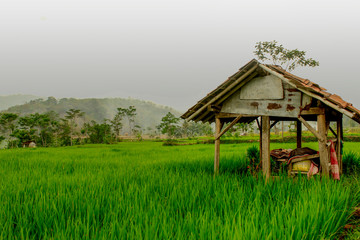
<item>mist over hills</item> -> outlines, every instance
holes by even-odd
[[[41,97],[33,95],[15,94],[17,95],[12,95],[0,96],[0,111],[8,109],[8,108],[16,105],[20,105],[30,101],[31,100],[38,99]]]
[[[10,102],[11,98],[7,103],[8,105],[12,104],[13,106],[8,108],[5,112],[12,112],[21,115],[31,114],[36,112],[41,113],[52,111],[58,113],[60,117],[63,117],[68,110],[72,108],[75,109],[79,109],[85,113],[84,117],[86,121],[94,120],[101,123],[105,119],[109,119],[113,118],[118,108],[127,108],[134,105],[137,110],[137,115],[134,122],[139,125],[144,129],[149,127],[153,128],[160,123],[162,117],[166,115],[169,111],[177,116],[180,116],[180,112],[170,107],[156,104],[152,102],[137,99],[127,98],[91,98],[83,99],[67,98],[57,99],[53,97],[48,97],[46,100],[42,99],[30,99],[30,101],[17,106],[16,103],[21,102],[20,99],[25,99],[20,95],[16,95],[20,98]]]

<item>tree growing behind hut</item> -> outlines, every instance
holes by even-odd
[[[272,41],[268,41],[260,42],[262,41],[256,43],[254,53],[258,60],[265,62],[266,61],[271,61],[271,63],[275,65],[279,65],[287,71],[293,71],[296,67],[301,66],[307,66],[314,67],[319,66],[319,62],[311,58],[305,58],[306,52],[296,49],[290,50],[285,48],[282,44],[278,44],[278,42],[274,40]]]

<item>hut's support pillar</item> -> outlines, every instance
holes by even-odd
[[[269,178],[271,174],[270,157],[270,117],[268,116],[262,116],[261,119],[262,138],[261,139],[261,150],[262,164],[263,172],[264,176],[268,179]]]
[[[296,124],[297,128],[297,148],[301,148],[302,146],[302,124],[298,119],[297,122],[297,126]]]
[[[220,118],[216,117],[215,120],[215,149],[214,166],[214,173],[216,176],[219,172],[219,168],[220,152],[220,138],[218,138],[216,137],[220,134],[223,124]]]
[[[343,139],[343,129],[342,120],[342,116],[341,114],[337,120],[337,140],[336,145],[337,143],[337,156],[339,167],[340,174],[342,174],[343,168],[342,156],[341,149],[341,143]]]
[[[329,176],[329,152],[326,144],[327,140],[326,127],[326,123],[325,114],[319,114],[317,116],[318,134],[320,135],[320,139],[318,141],[319,147],[320,163],[322,171],[322,176]]]
[[[259,133],[259,139],[260,137],[259,142],[259,156],[261,162],[262,159],[262,132],[261,121],[260,123],[258,119],[256,119],[257,125],[258,125]]]

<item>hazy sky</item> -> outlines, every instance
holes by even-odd
[[[296,48],[307,51],[307,56],[320,60],[320,68],[299,68],[294,73],[318,83],[333,93],[336,93],[360,108],[360,79],[358,75],[360,51],[360,3],[356,1],[317,1],[313,0],[291,1],[239,1],[183,0],[179,1],[163,0],[133,0],[129,1],[83,0],[0,0],[0,95],[23,93],[44,96],[67,97],[130,97],[143,99],[185,110],[193,105],[254,57],[253,53],[255,42],[276,40],[288,48]]]

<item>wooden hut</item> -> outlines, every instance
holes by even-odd
[[[22,146],[24,147],[22,148],[36,148],[36,143],[35,142],[30,140],[30,141],[23,142]]]
[[[270,129],[280,121],[297,121],[297,147],[301,149],[301,128],[302,124],[318,139],[321,175],[329,176],[330,151],[327,137],[329,129],[336,137],[336,152],[340,170],[342,170],[341,141],[343,137],[342,119],[344,114],[360,124],[360,111],[337,95],[328,92],[317,84],[306,79],[301,78],[287,72],[279,66],[262,64],[253,59],[214,90],[207,95],[182,115],[182,119],[215,123],[215,151],[214,168],[215,174],[219,172],[220,149],[220,137],[236,123],[257,121],[260,133],[260,153],[263,172],[268,178],[271,174],[270,157]],[[310,121],[317,121],[317,130],[310,125]],[[336,122],[336,130],[330,128],[330,122]],[[229,123],[224,129],[224,123]]]

